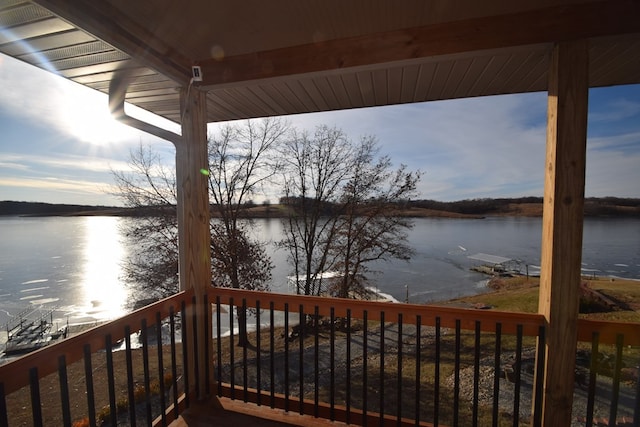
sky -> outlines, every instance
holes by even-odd
[[[420,170],[423,174],[419,187],[420,198],[447,201],[480,198],[543,196],[547,93],[531,93],[401,105],[289,116],[285,119],[294,127],[312,132],[317,125],[341,128],[351,139],[357,140],[362,136],[376,136],[383,154],[388,154],[395,165],[406,164],[410,170]],[[112,170],[126,170],[130,151],[142,144],[151,146],[169,165],[173,165],[175,154],[172,144],[118,123],[108,113],[107,96],[32,66],[0,54],[0,200],[7,200],[96,205],[121,205],[113,194]],[[640,198],[640,85],[594,89],[590,90],[586,188],[586,197],[610,196]],[[177,125],[130,106],[129,113],[176,131]],[[218,124],[209,124],[209,132],[216,132]]]

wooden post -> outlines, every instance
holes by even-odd
[[[179,281],[181,290],[195,289],[196,305],[193,309],[196,315],[197,337],[197,354],[195,353],[192,316],[193,311],[189,311],[187,335],[190,354],[188,371],[190,389],[196,386],[196,367],[199,374],[197,396],[204,398],[206,387],[210,379],[205,376],[205,372],[212,372],[207,367],[208,361],[205,356],[205,346],[211,346],[211,340],[204,334],[206,322],[210,323],[204,303],[205,290],[211,283],[210,228],[210,220],[207,177],[208,169],[206,114],[206,94],[195,88],[181,90],[181,108],[183,112],[182,127],[182,141],[176,144],[176,166],[178,210]]]
[[[544,371],[541,426],[570,426],[574,384],[574,374],[577,340],[577,322],[579,307],[579,286],[581,278],[581,262],[583,227],[588,91],[588,46],[586,40],[559,43],[554,46],[549,73],[548,114],[541,258],[541,269],[539,299],[539,312],[545,316],[547,331]]]

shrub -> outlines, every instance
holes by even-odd
[[[89,427],[89,419],[85,417],[85,418],[78,420],[73,422],[72,427]]]

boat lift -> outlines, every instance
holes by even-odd
[[[502,275],[521,274],[519,267],[520,262],[512,259],[500,256],[482,253],[478,253],[467,257],[471,259],[483,262],[484,264],[470,268],[475,271],[491,275]]]

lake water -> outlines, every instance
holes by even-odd
[[[48,217],[40,218],[0,217],[0,330],[11,319],[24,310],[54,311],[54,321],[77,323],[101,321],[118,317],[127,311],[129,295],[127,287],[121,280],[123,264],[129,249],[120,232],[120,223],[131,219],[112,217]],[[480,220],[434,219],[415,219],[415,226],[410,232],[410,243],[416,251],[410,263],[401,261],[379,262],[371,267],[378,272],[370,274],[374,287],[404,302],[408,292],[410,302],[421,303],[484,292],[487,276],[471,271],[470,267],[479,263],[468,256],[480,252],[521,260],[523,272],[528,267],[531,274],[539,272],[541,218],[489,218]],[[640,279],[640,219],[586,219],[585,224],[583,263],[585,273]],[[272,291],[287,292],[286,276],[291,274],[284,251],[277,251],[274,244],[280,237],[282,230],[280,220],[256,220],[254,231],[255,236],[269,242],[269,248],[274,264]]]

